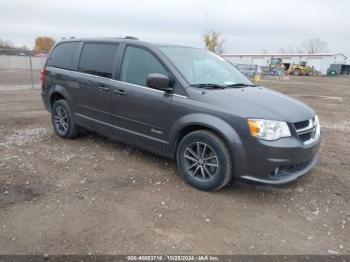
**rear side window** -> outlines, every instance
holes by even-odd
[[[163,66],[158,60],[158,59],[149,52],[144,49],[130,46],[128,46],[125,52],[122,64],[120,80],[126,82],[142,86],[146,86],[146,79],[149,74],[158,73],[168,75],[167,71]]]
[[[50,55],[47,65],[64,69],[72,70],[76,70],[79,49],[81,42],[65,42],[67,43],[63,43],[56,46]]]
[[[108,78],[112,78],[113,68],[118,46],[117,44],[100,44],[88,43],[84,45],[81,56],[79,66],[79,71],[82,72],[94,75]]]

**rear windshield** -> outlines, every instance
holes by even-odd
[[[48,59],[47,65],[50,66],[56,67],[69,70],[76,70],[77,66],[77,60],[79,49],[81,42],[66,42],[60,44],[56,46],[50,55]]]

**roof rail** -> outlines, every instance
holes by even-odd
[[[126,36],[123,38],[127,39],[138,40],[138,38],[133,36]]]

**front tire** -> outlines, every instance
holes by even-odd
[[[196,188],[203,191],[214,191],[218,190],[226,185],[231,181],[233,174],[233,163],[230,151],[224,140],[216,134],[208,130],[199,130],[190,133],[183,138],[180,143],[177,150],[177,164],[180,172],[187,183]]]
[[[73,138],[77,136],[78,134],[78,127],[75,123],[72,117],[72,115],[70,107],[66,101],[64,100],[58,100],[53,104],[52,109],[51,120],[52,118],[52,124],[56,134],[61,137],[64,138]]]

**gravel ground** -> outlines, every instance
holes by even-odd
[[[17,80],[21,86],[21,79],[11,80],[11,85],[1,80],[0,103],[0,254],[157,254],[161,253],[178,254],[350,254],[350,192],[350,137],[347,133],[350,127],[350,78],[298,77],[288,81],[263,81],[263,85],[293,96],[311,105],[319,114],[322,126],[323,138],[318,164],[310,173],[291,184],[280,187],[259,186],[236,182],[216,193],[200,192],[183,183],[178,173],[174,162],[157,156],[93,134],[85,134],[74,140],[64,140],[54,135],[50,122],[49,112],[44,111],[40,96],[40,90],[13,88]]]

